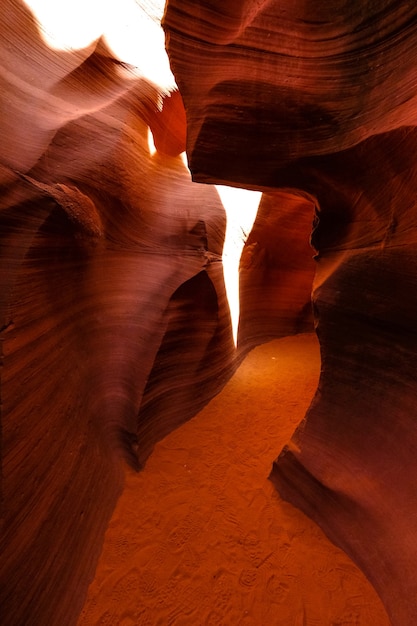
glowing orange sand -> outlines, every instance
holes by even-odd
[[[256,349],[249,355],[222,393],[192,420],[158,444],[143,473],[126,475],[126,486],[112,519],[94,581],[77,626],[387,626],[389,622],[377,596],[362,574],[348,558],[331,544],[317,527],[300,512],[281,500],[267,478],[273,461],[305,413],[317,385],[320,363],[315,335],[299,335],[274,341]]]

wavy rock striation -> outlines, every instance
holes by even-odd
[[[5,0],[0,7],[1,152],[0,156],[1,266],[0,270],[2,517],[0,576],[1,623],[7,626],[67,626],[76,622],[100,552],[105,529],[123,485],[123,459],[136,469],[142,467],[156,442],[195,413],[224,385],[247,350],[263,340],[311,328],[310,295],[313,270],[308,242],[313,204],[304,195],[276,192],[266,193],[242,259],[242,314],[238,348],[234,346],[222,262],[226,222],[225,210],[215,187],[194,184],[180,155],[185,147],[185,113],[180,96],[143,77],[112,53],[103,36],[80,48],[61,50],[47,45],[27,4],[17,0]],[[284,255],[279,249],[289,242],[292,252]],[[149,132],[153,135],[154,149],[148,145]],[[300,212],[304,216],[296,223],[292,217]]]
[[[185,104],[188,124],[187,145],[191,172],[195,181],[289,189],[310,199],[317,209],[312,242],[318,253],[313,292],[315,322],[321,347],[322,369],[318,391],[302,425],[274,464],[271,477],[282,495],[317,521],[331,538],[360,565],[381,596],[394,626],[409,626],[416,622],[416,492],[413,478],[416,468],[415,410],[417,406],[415,304],[416,276],[416,114],[415,63],[417,44],[417,8],[407,2],[333,2],[331,7],[302,2],[222,2],[214,0],[196,4],[190,0],[170,0],[164,20],[169,55]]]
[[[395,626],[416,623],[416,495],[412,478],[416,465],[415,408],[417,403],[415,314],[416,262],[416,113],[415,66],[417,8],[408,2],[334,2],[326,8],[303,2],[169,0],[164,18],[167,46],[181,96],[117,56],[107,38],[94,27],[91,42],[61,50],[47,43],[26,2],[6,0],[0,6],[1,151],[0,155],[1,265],[0,269],[2,516],[0,598],[2,621],[6,626],[69,625],[75,623],[99,555],[106,526],[123,485],[123,460],[136,469],[142,468],[156,441],[193,415],[224,385],[245,353],[259,342],[311,328],[310,292],[314,276],[308,239],[315,214],[312,242],[317,252],[313,294],[314,318],[321,346],[322,370],[318,391],[303,423],[275,463],[271,476],[281,494],[311,516],[362,568],[379,593]],[[222,259],[227,220],[221,197],[213,186],[195,184],[207,182],[261,190],[263,194],[253,229],[241,237],[247,240],[240,261],[240,320],[237,348],[234,344]],[[180,155],[186,146],[193,180]]]
[[[99,555],[106,526],[123,485],[122,456],[134,467],[140,467],[161,432],[149,420],[138,441],[138,417],[151,371],[169,333],[196,340],[183,351],[189,374],[199,370],[199,401],[205,403],[220,385],[213,374],[228,376],[235,357],[220,262],[225,224],[224,210],[216,191],[209,187],[195,188],[179,155],[183,148],[184,123],[168,124],[164,119],[170,106],[157,107],[162,94],[150,83],[133,76],[98,46],[74,55],[46,49],[28,12],[16,2],[2,6],[3,32],[14,46],[13,65],[3,49],[3,101],[7,115],[2,116],[3,129],[1,215],[2,255],[1,291],[2,341],[2,484],[1,589],[2,623],[8,626],[75,623]],[[166,411],[163,433],[172,429],[181,419]],[[149,127],[154,128],[157,152],[151,156],[148,146]],[[193,315],[193,333],[180,313],[183,308]],[[190,377],[180,381],[189,396],[195,381]],[[215,366],[204,375],[205,358]],[[165,99],[181,107],[177,94]],[[28,51],[32,52],[26,68],[21,68]],[[188,405],[181,420],[192,413]]]

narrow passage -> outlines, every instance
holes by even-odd
[[[390,626],[385,612],[373,589],[352,561],[328,541],[319,528],[297,510],[280,499],[267,477],[273,461],[305,414],[317,386],[320,364],[319,351],[315,334],[305,334],[273,341],[253,350],[221,393],[192,420],[159,443],[141,474],[128,473],[125,488],[109,527],[95,579],[91,585],[78,626]]]

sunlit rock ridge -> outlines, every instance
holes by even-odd
[[[331,6],[288,0],[168,0],[166,7],[156,0],[90,1],[3,0],[0,7],[0,178],[1,270],[0,274],[2,514],[0,585],[1,622],[6,626],[75,625],[101,550],[104,533],[121,490],[126,465],[140,471],[157,441],[198,412],[221,389],[251,347],[273,338],[315,329],[321,345],[322,370],[318,390],[306,418],[275,463],[270,476],[282,496],[306,512],[361,567],[378,592],[394,626],[410,626],[417,622],[416,532],[417,504],[414,476],[417,469],[416,386],[417,236],[416,232],[417,8],[410,2],[332,1]]]

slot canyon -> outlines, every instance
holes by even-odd
[[[330,4],[290,0],[166,0],[2,0],[0,7],[0,259],[0,360],[1,459],[0,624],[8,626],[410,626],[417,624],[417,432],[414,419],[417,408],[417,130],[417,6],[407,0],[334,0]]]

